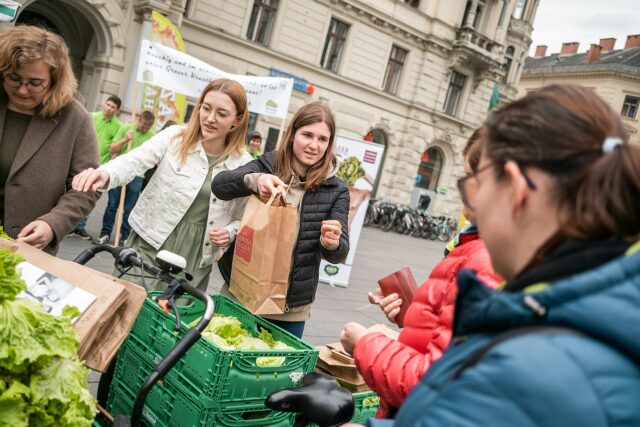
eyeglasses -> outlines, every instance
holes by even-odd
[[[29,92],[36,93],[41,93],[45,91],[48,87],[44,84],[44,80],[40,79],[29,79],[23,80],[20,75],[14,74],[3,75],[3,79],[6,85],[13,88],[19,88],[24,84]]]
[[[209,106],[205,105],[201,105],[200,109],[202,113],[206,114],[207,119],[211,114],[214,114],[216,119],[216,120],[223,121],[230,119],[232,117],[237,116],[226,110],[212,110]]]
[[[461,199],[465,206],[470,209],[474,209],[472,195],[474,196],[479,184],[478,175],[482,172],[494,166],[493,162],[486,165],[478,169],[473,173],[457,180],[457,185]],[[523,168],[519,168],[525,180],[528,187],[532,190],[536,190],[537,186],[529,176],[525,172]]]

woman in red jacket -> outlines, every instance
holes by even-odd
[[[456,277],[461,269],[473,269],[488,286],[496,287],[501,280],[492,269],[488,252],[479,237],[475,226],[469,225],[461,231],[452,250],[432,271],[426,282],[419,288],[404,317],[404,327],[396,341],[378,332],[371,333],[362,325],[352,322],[346,324],[341,334],[341,341],[346,350],[353,353],[356,365],[369,387],[382,398],[376,417],[381,418],[391,417],[433,362],[441,357],[451,340],[454,305],[457,293]],[[376,295],[369,294],[370,303],[379,305],[392,323],[403,302],[396,293],[383,298],[380,289],[376,289]],[[476,143],[480,132],[476,131],[471,137],[463,153],[465,157],[465,171],[468,176],[476,171],[479,163],[481,147]],[[473,223],[473,215],[465,208],[464,215]]]

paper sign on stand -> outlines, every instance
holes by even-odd
[[[321,260],[320,271],[320,281],[333,285],[348,286],[352,266],[372,190],[379,173],[384,151],[384,146],[369,142],[337,136],[336,141],[336,151],[340,167],[338,176],[344,179],[349,189],[350,198],[349,221],[349,235],[350,249],[346,261],[341,264],[331,264],[325,260]]]

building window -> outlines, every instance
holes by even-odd
[[[347,36],[349,25],[332,17],[323,51],[321,61],[321,66],[332,71],[337,72],[341,56]]]
[[[508,4],[508,2],[503,2],[503,3],[501,11],[499,18],[498,24],[498,28],[503,28]]]
[[[421,0],[403,0],[405,4],[406,4],[414,8],[418,8],[420,1]]]
[[[516,19],[521,20],[523,17],[526,6],[526,0],[516,0],[516,6],[513,14],[513,18]]]
[[[278,0],[255,0],[254,3],[246,36],[250,40],[255,41],[262,44],[267,45],[275,18]]]
[[[456,115],[463,91],[466,80],[466,76],[455,71],[452,71],[451,81],[448,88],[444,105],[444,112],[449,115],[454,116]]]
[[[402,70],[408,51],[393,45],[387,67],[383,84],[383,90],[392,94],[396,94]]]
[[[509,79],[510,70],[512,65],[515,52],[515,50],[513,46],[508,46],[505,52],[505,56],[503,65],[503,69],[505,73],[503,79],[503,83],[508,83]]]
[[[444,157],[441,150],[435,147],[431,147],[422,154],[415,183],[417,187],[436,192],[438,186],[439,180],[443,166]]]
[[[636,117],[638,109],[640,102],[640,97],[633,96],[627,95],[624,101],[621,114],[622,116],[634,119]]]
[[[474,29],[479,30],[479,26],[481,19],[485,6],[485,2],[481,0],[477,1],[469,0],[467,3],[463,17],[462,26],[470,27]],[[474,12],[473,8],[473,4],[476,3],[476,8]],[[473,14],[473,17],[469,16]]]

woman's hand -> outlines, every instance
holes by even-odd
[[[214,246],[225,247],[229,245],[230,241],[230,234],[228,230],[224,228],[213,227],[209,232],[208,235],[211,242]]]
[[[341,344],[346,352],[352,355],[356,345],[363,336],[367,334],[368,329],[358,323],[354,322],[348,322],[344,327],[340,335]]]
[[[88,168],[77,175],[73,178],[72,185],[73,190],[83,192],[94,191],[94,192],[104,188],[108,185],[110,178],[108,172],[94,169],[92,168]]]
[[[338,249],[340,243],[340,239],[342,228],[340,222],[336,220],[326,220],[322,221],[321,230],[321,236],[320,240],[321,244],[324,248],[328,250],[333,251]]]
[[[400,311],[402,303],[402,299],[400,299],[397,293],[393,293],[385,297],[382,293],[381,289],[377,288],[374,293],[368,292],[368,298],[370,303],[378,305],[384,313],[389,321],[395,324],[397,324],[395,319]]]
[[[45,248],[54,238],[54,233],[50,225],[44,221],[40,220],[35,220],[25,226],[17,236],[17,240],[23,242],[27,243],[39,249]]]
[[[287,186],[281,179],[274,175],[266,174],[262,174],[258,180],[257,186],[259,197],[264,201],[268,201],[271,197],[274,192],[287,190]],[[275,199],[277,202],[277,198],[281,196],[279,194]]]

